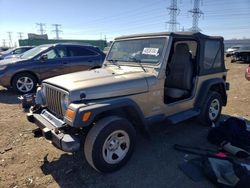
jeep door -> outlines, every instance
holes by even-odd
[[[63,70],[63,74],[69,73],[86,70],[90,69],[94,67],[101,66],[102,62],[102,58],[100,54],[96,52],[86,48],[83,46],[69,46],[71,45],[67,46],[67,57],[62,58]],[[60,51],[59,49],[59,53],[60,55]]]
[[[194,105],[195,96],[197,87],[197,67],[198,57],[197,59],[198,51],[198,43],[195,39],[191,38],[186,38],[175,38],[172,42],[168,60],[166,67],[164,86],[164,95],[165,111],[167,115],[172,115],[186,110],[193,109]]]

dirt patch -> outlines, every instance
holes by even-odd
[[[200,125],[196,122],[190,121],[174,126],[156,125],[151,129],[151,141],[139,137],[136,150],[132,158],[126,166],[117,172],[110,174],[102,174],[98,173],[91,168],[84,159],[83,152],[79,152],[71,154],[60,151],[43,138],[34,138],[32,131],[36,127],[27,121],[24,113],[21,108],[16,94],[0,87],[0,130],[1,134],[0,141],[0,187],[99,187],[191,187],[214,187],[207,181],[196,183],[187,178],[177,167],[180,162],[183,161],[183,154],[173,150],[172,145],[175,143],[190,144],[211,147],[206,140],[207,128]],[[227,79],[230,83],[230,90],[228,94],[228,105],[223,110],[224,116],[240,116],[249,119],[250,113],[250,82],[244,78],[244,71],[248,64],[233,63],[232,65],[227,59],[226,65],[229,70]]]

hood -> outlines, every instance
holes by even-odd
[[[148,86],[146,77],[153,77],[153,75],[145,73],[140,67],[128,67],[116,68],[118,67],[110,69],[111,68],[102,68],[89,71],[85,71],[74,73],[64,75],[51,78],[44,81],[46,83],[57,86],[66,90],[69,91],[70,95],[69,97],[70,101],[80,100],[81,99],[80,95],[85,95],[85,100],[94,99],[108,98],[110,97],[123,96],[140,93],[148,91]]]
[[[236,49],[230,48],[225,51],[227,52],[232,52],[238,50]]]
[[[24,59],[16,58],[12,58],[10,59],[4,59],[0,61],[0,66],[3,65],[8,65],[16,63],[23,62],[26,60]]]

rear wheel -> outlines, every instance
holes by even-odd
[[[221,96],[218,92],[212,91],[211,93],[210,91],[205,102],[202,107],[200,116],[199,117],[200,122],[206,125],[211,125],[213,121],[215,124],[219,119],[221,114],[222,104],[222,100]]]
[[[84,151],[86,159],[91,166],[98,171],[103,172],[112,172],[117,170],[123,166],[128,161],[132,154],[135,144],[135,139],[136,135],[135,130],[131,123],[127,119],[114,116],[109,116],[111,117],[104,118],[100,120],[92,127],[87,135],[84,146]]]
[[[37,80],[32,74],[28,73],[22,73],[18,74],[14,77],[12,82],[12,86],[14,89],[16,91],[22,94],[33,92],[35,91],[37,83]]]

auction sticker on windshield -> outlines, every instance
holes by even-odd
[[[144,48],[142,54],[148,55],[152,55],[157,56],[159,55],[158,50],[159,52],[159,48]]]

